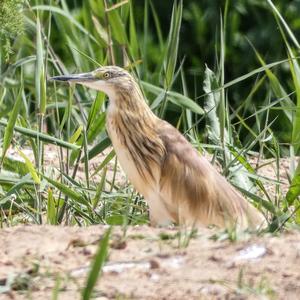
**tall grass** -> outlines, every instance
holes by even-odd
[[[120,1],[113,5],[107,0],[86,0],[80,9],[72,9],[65,0],[59,2],[38,0],[24,2],[23,12],[25,28],[24,33],[14,38],[12,45],[14,52],[9,61],[1,60],[0,95],[1,108],[2,164],[0,175],[0,226],[10,226],[18,222],[21,216],[26,222],[38,223],[87,225],[97,223],[120,224],[139,224],[148,222],[147,209],[143,199],[127,184],[118,184],[116,158],[105,130],[106,95],[80,87],[56,85],[46,79],[53,75],[92,70],[100,65],[115,64],[128,68],[135,76],[141,85],[151,108],[156,114],[166,118],[179,128],[200,151],[209,151],[221,166],[223,174],[248,197],[249,201],[263,211],[270,223],[270,229],[278,230],[287,224],[300,224],[299,199],[300,166],[292,168],[290,173],[291,183],[287,196],[281,191],[279,159],[288,148],[294,165],[299,148],[299,98],[299,67],[297,59],[298,42],[283,17],[270,0],[269,12],[273,13],[281,30],[282,40],[287,50],[286,56],[277,61],[265,62],[262,54],[251,44],[257,59],[257,68],[230,81],[226,77],[226,38],[229,4],[228,0],[223,14],[218,21],[216,67],[206,66],[204,83],[196,82],[197,89],[190,91],[186,79],[184,60],[178,56],[180,45],[180,32],[184,10],[183,1],[174,1],[168,36],[164,36],[155,5],[149,0],[144,2],[144,30],[137,30],[135,7],[131,1]],[[253,154],[261,158],[272,157],[277,164],[277,179],[259,175],[258,170],[248,162],[248,156]],[[237,89],[248,78],[257,76],[257,81],[248,88],[248,97],[241,99],[239,107],[232,107],[228,90]],[[276,75],[275,68],[283,65],[289,69],[292,86],[287,92]],[[290,137],[290,143],[287,147],[274,132],[273,127],[279,120],[284,123]],[[50,150],[59,154],[59,162],[54,166],[45,164],[49,144],[53,145]],[[158,52],[155,69],[150,63],[152,54],[153,34],[156,38]],[[22,161],[6,154],[9,147],[19,148]],[[101,153],[106,153],[102,162],[93,171],[92,159]],[[249,107],[253,107],[253,99],[259,94],[261,98],[260,105],[249,114]],[[23,148],[32,149],[34,163],[22,152]],[[269,194],[266,184],[276,185],[276,195]],[[77,175],[81,167],[85,178],[81,181]],[[248,136],[244,145],[239,137],[241,133]],[[154,21],[154,33],[151,28],[149,19]],[[249,119],[254,120],[255,127],[250,126]],[[108,178],[110,168],[113,174]]]

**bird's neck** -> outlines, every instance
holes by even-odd
[[[107,129],[117,155],[121,148],[129,153],[138,171],[139,175],[143,178],[150,178],[154,180],[155,176],[151,165],[156,164],[157,166],[161,164],[165,152],[165,148],[158,134],[158,128],[160,120],[156,117],[137,90],[133,92],[116,94],[110,100],[107,115]]]
[[[107,117],[113,119],[119,120],[123,120],[126,124],[134,126],[138,123],[142,123],[148,127],[150,126],[154,129],[158,120],[158,119],[147,104],[139,88],[131,90],[125,90],[118,92],[109,95],[109,104],[107,113]]]

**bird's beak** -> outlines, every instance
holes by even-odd
[[[74,74],[66,75],[56,76],[49,78],[49,80],[62,81],[72,82],[77,83],[91,82],[97,80],[94,75],[93,72],[89,72],[87,73]]]

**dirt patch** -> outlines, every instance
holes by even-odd
[[[95,299],[294,299],[299,299],[300,287],[300,232],[288,232],[278,237],[269,235],[261,237],[249,236],[240,242],[216,241],[211,237],[223,238],[221,234],[209,229],[199,230],[190,241],[187,247],[185,242],[188,234],[183,232],[180,238],[177,229],[158,229],[144,226],[130,228],[125,232],[120,228],[115,228],[111,236],[108,261],[103,270],[103,274],[95,289]],[[51,299],[54,289],[59,290],[58,299],[79,299],[82,287],[84,286],[91,262],[99,243],[107,227],[98,225],[86,228],[43,226],[21,226],[0,230],[0,285],[2,292],[12,281],[13,290],[0,294],[0,300],[19,299]]]

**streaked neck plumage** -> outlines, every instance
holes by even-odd
[[[131,77],[112,91],[106,91],[109,97],[109,105],[107,113],[107,127],[109,135],[114,143],[113,135],[116,134],[118,140],[130,154],[131,158],[134,162],[141,177],[154,179],[153,169],[152,164],[154,163],[160,166],[162,157],[164,157],[165,148],[157,133],[157,127],[160,120],[156,117],[147,104],[138,85]]]

